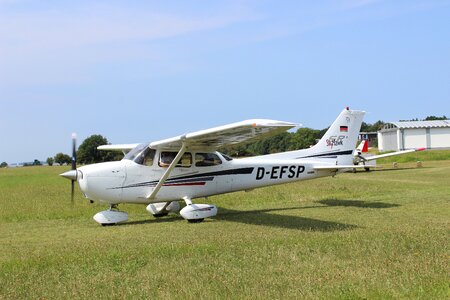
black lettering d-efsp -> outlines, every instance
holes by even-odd
[[[265,168],[261,167],[258,167],[256,175],[256,180],[260,180],[263,179],[265,172]]]

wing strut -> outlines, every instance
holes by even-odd
[[[154,199],[162,186],[165,182],[174,168],[185,152],[186,150],[186,145],[184,141],[183,141],[180,149],[176,156],[171,163],[165,172],[152,192],[148,197],[147,195],[147,199]]]

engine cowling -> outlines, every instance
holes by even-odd
[[[199,220],[215,216],[217,213],[217,208],[215,205],[207,204],[190,204],[192,205],[185,206],[180,212],[180,214],[184,219],[189,220]]]

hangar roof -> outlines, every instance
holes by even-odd
[[[388,129],[394,127],[401,129],[423,128],[433,128],[446,127],[450,127],[450,120],[436,120],[432,121],[407,121],[391,122],[387,123],[384,127],[384,129]]]

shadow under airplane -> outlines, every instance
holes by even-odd
[[[349,230],[359,227],[355,225],[297,216],[278,214],[276,212],[312,209],[323,209],[331,206],[335,206],[371,208],[387,208],[400,206],[401,205],[378,202],[373,202],[358,200],[325,199],[315,202],[323,205],[290,207],[286,208],[278,208],[240,211],[218,207],[219,214],[211,219],[223,221],[243,223],[245,224],[284,228],[291,229],[309,231],[320,231],[325,232]],[[169,215],[168,217],[158,218],[152,218],[144,220],[133,221],[116,225],[124,226],[144,224],[152,224],[181,221],[179,222],[186,222],[177,215]]]
[[[319,231],[326,232],[347,230],[356,228],[356,225],[327,221],[304,217],[278,214],[274,214],[273,212],[289,211],[307,209],[311,209],[324,208],[324,206],[298,206],[300,207],[279,208],[244,211],[240,211],[222,208],[219,208],[219,214],[214,218],[218,220],[236,222],[247,224],[292,229],[310,231]]]
[[[352,200],[330,199],[325,199],[323,200],[317,201],[314,203],[319,203],[328,206],[358,207],[361,208],[388,208],[401,206],[397,204],[386,203],[380,202],[372,202],[360,200]]]

